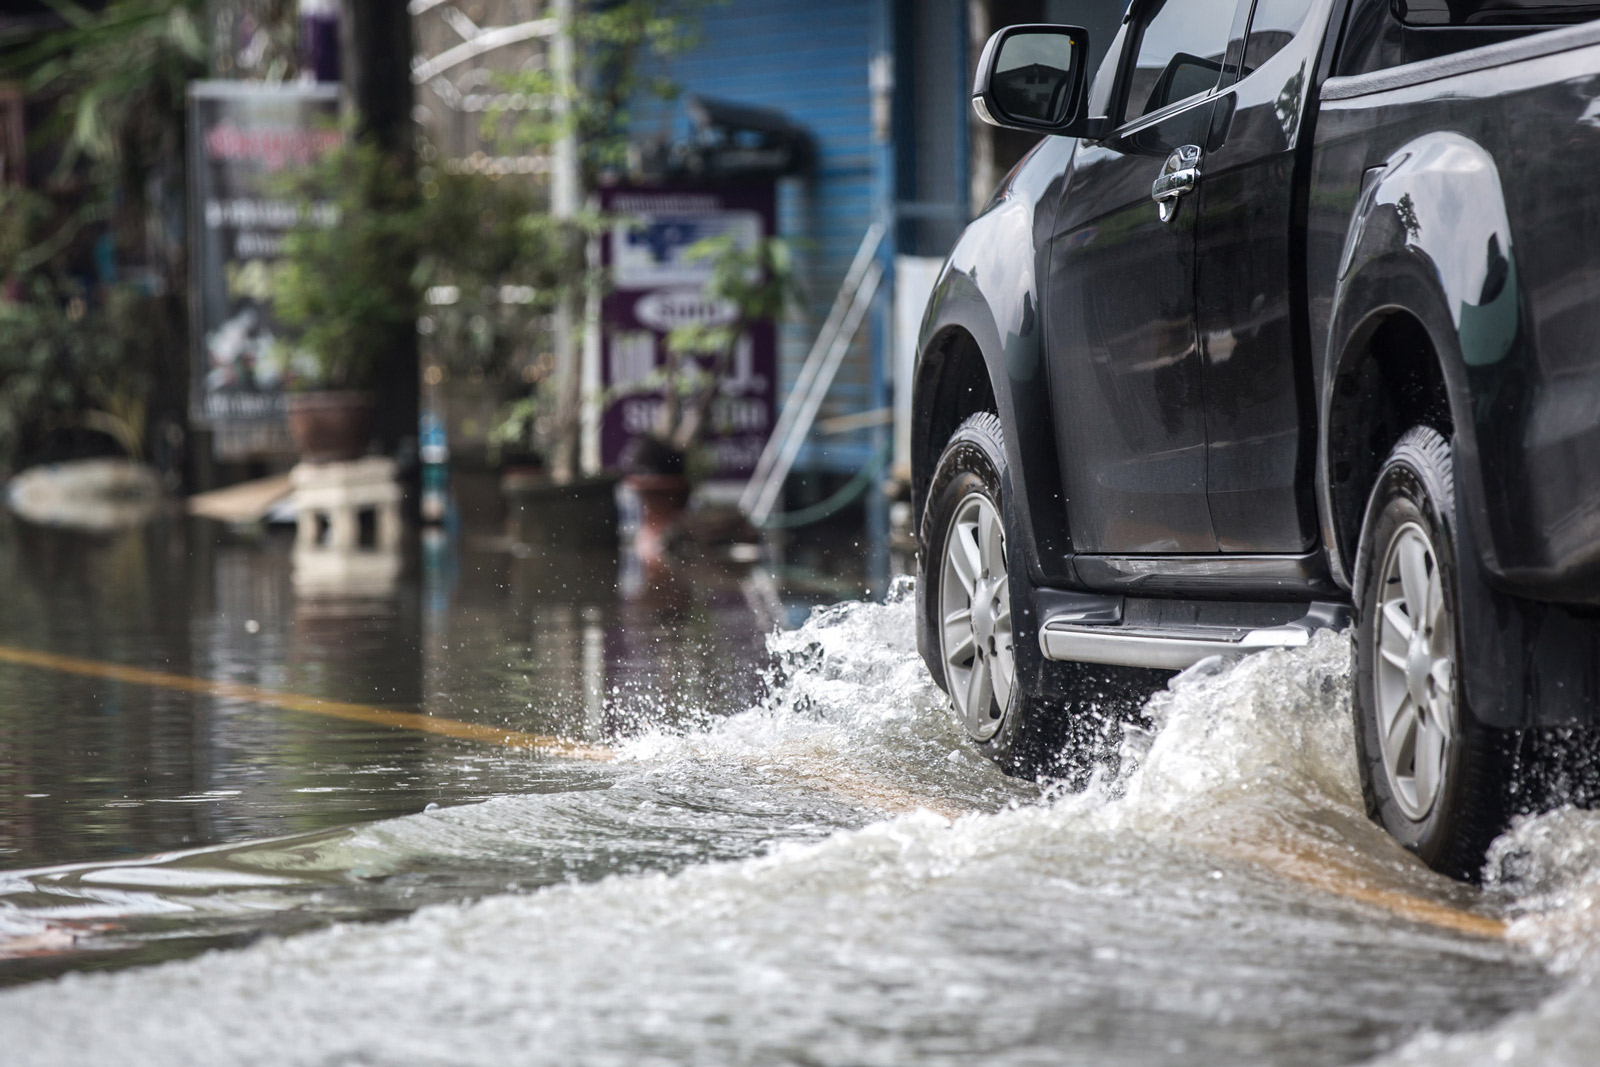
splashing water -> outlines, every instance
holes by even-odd
[[[1508,897],[1513,915],[1507,935],[1570,980],[1567,986],[1532,1010],[1516,1014],[1481,1032],[1462,1034],[1425,1033],[1384,1062],[1390,1064],[1462,1065],[1491,1063],[1561,1067],[1588,1067],[1600,1061],[1600,813],[1568,807],[1521,819],[1491,847],[1486,866],[1488,888]]]
[[[903,590],[891,603],[839,605],[771,642],[783,673],[761,705],[695,732],[651,731],[621,746],[618,760],[571,792],[501,799],[265,848],[233,865],[318,885],[402,880],[418,871],[486,863],[518,883],[476,903],[435,903],[391,924],[342,925],[149,969],[69,977],[0,994],[0,1042],[10,1063],[493,1063],[1350,1063],[1394,1048],[1426,1030],[1452,1034],[1534,1006],[1551,989],[1537,937],[1518,934],[1526,950],[1438,928],[1326,889],[1330,875],[1459,907],[1478,898],[1423,869],[1364,819],[1350,745],[1347,638],[1322,633],[1306,648],[1209,663],[1182,674],[1144,706],[1151,728],[1130,728],[1118,764],[1069,795],[1003,777],[967,747],[915,654],[912,607]],[[1554,866],[1523,867],[1538,892],[1570,893]]]

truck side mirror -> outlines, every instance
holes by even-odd
[[[974,109],[984,121],[1003,128],[1076,136],[1094,136],[1103,124],[1086,118],[1088,35],[1084,28],[1053,25],[1018,25],[999,30],[988,40],[978,65],[972,95]]]

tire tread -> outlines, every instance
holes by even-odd
[[[1370,626],[1367,603],[1379,546],[1372,543],[1389,505],[1402,493],[1396,486],[1410,479],[1425,497],[1428,506],[1415,505],[1439,529],[1453,574],[1447,585],[1457,626],[1456,643],[1458,657],[1467,646],[1460,631],[1460,564],[1452,449],[1448,441],[1433,427],[1419,426],[1406,431],[1392,449],[1375,482],[1362,526],[1354,585],[1358,607],[1352,707],[1365,803],[1369,814],[1432,867],[1455,877],[1477,878],[1490,842],[1504,830],[1514,809],[1517,734],[1486,726],[1465,702],[1465,692],[1458,686],[1458,704],[1455,727],[1459,743],[1446,788],[1425,820],[1412,824],[1387,801],[1387,777],[1376,738],[1376,724],[1367,694],[1370,652],[1364,656],[1361,645]],[[1412,840],[1406,840],[1406,832],[1421,827]],[[1404,820],[1398,831],[1392,820]]]

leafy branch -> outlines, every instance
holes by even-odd
[[[507,94],[519,94],[540,104],[524,112],[492,111],[486,120],[485,137],[548,151],[569,134],[576,142],[581,185],[587,190],[626,169],[632,136],[633,106],[640,101],[668,102],[678,96],[678,85],[661,70],[664,63],[694,46],[698,40],[697,12],[708,0],[624,0],[618,3],[579,2],[570,30],[579,67],[571,86],[559,85],[554,71],[546,67],[505,74],[499,80]]]
[[[683,324],[674,328],[667,337],[667,363],[639,385],[641,389],[659,389],[664,396],[651,431],[656,440],[678,454],[686,453],[702,440],[714,402],[739,339],[756,322],[781,320],[799,296],[790,246],[781,238],[764,238],[745,246],[727,234],[698,241],[685,252],[686,261],[707,263],[711,270],[702,292],[708,304],[725,306],[732,312],[724,322]]]
[[[298,346],[310,356],[316,372],[312,385],[340,388],[372,388],[398,331],[413,329],[421,303],[416,265],[421,221],[414,180],[404,161],[365,139],[331,152],[305,171],[284,182],[302,201],[317,205],[286,238],[285,255],[273,280],[274,310],[283,322],[299,329]]]
[[[68,175],[81,158],[116,172],[119,179],[135,179],[170,153],[180,139],[187,83],[205,73],[207,49],[201,27],[204,14],[203,0],[115,0],[96,14],[70,0],[45,0],[66,26],[17,44],[0,62],[0,76],[20,77],[29,96],[57,96],[57,105],[36,138],[63,148],[56,170],[57,178]]]

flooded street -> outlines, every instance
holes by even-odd
[[[1600,819],[1567,810],[1524,824],[1498,846],[1487,889],[1460,886],[1426,871],[1364,819],[1349,736],[1348,645],[1324,633],[1309,647],[1191,671],[1151,694],[1107,681],[1089,708],[1145,711],[1082,793],[1004,777],[968,748],[917,657],[905,581],[884,589],[855,546],[739,563],[709,555],[649,571],[625,555],[559,556],[472,532],[409,550],[400,579],[352,594],[298,587],[286,541],[170,524],[91,541],[11,523],[0,530],[0,933],[0,1042],[9,1064],[968,1063],[1592,1063],[1600,1053]]]

